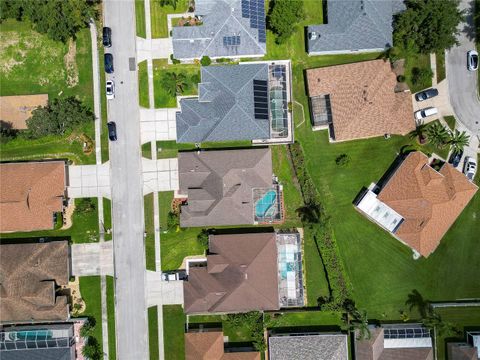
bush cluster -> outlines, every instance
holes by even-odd
[[[264,336],[264,329],[263,314],[256,311],[245,313],[230,314],[226,315],[226,320],[231,326],[236,328],[240,327],[244,327],[248,328],[251,334],[252,341],[256,350],[262,352],[266,351],[266,346]]]

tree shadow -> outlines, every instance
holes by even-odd
[[[468,8],[464,10],[465,25],[462,30],[462,32],[464,32],[466,36],[470,41],[474,41],[476,39],[475,32],[476,34],[475,27],[476,23],[480,21],[480,16],[479,14],[477,18],[475,18],[475,12],[474,10],[475,6],[475,2],[476,1],[472,0],[468,3]]]

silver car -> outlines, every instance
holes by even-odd
[[[473,158],[469,156],[466,156],[464,161],[464,173],[470,181],[473,181],[476,174],[477,166],[477,164],[476,159]]]
[[[478,69],[478,65],[479,61],[478,52],[474,50],[470,50],[467,54],[467,66],[469,71],[475,71]]]

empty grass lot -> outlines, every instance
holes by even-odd
[[[151,20],[152,38],[165,38],[169,36],[168,31],[167,18],[167,14],[182,13],[186,12],[188,9],[188,0],[178,0],[176,10],[170,5],[161,6],[160,0],[151,0]]]
[[[145,0],[135,0],[136,25],[136,32],[137,36],[144,38],[146,38],[146,30],[145,9]]]

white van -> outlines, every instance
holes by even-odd
[[[424,118],[438,114],[438,109],[434,107],[428,107],[430,108],[425,108],[415,112],[415,119],[419,120]]]

